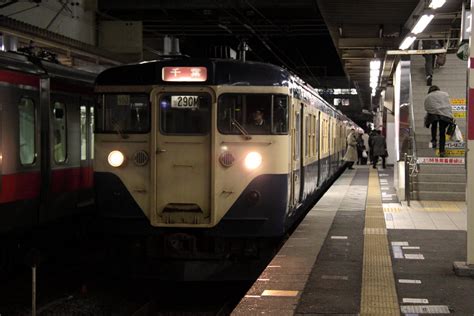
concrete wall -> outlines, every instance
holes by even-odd
[[[95,26],[95,22],[94,1],[88,0],[76,0],[72,1],[68,1],[68,5],[61,12],[47,30],[93,45],[96,45]],[[42,28],[46,28],[56,15],[62,9],[62,5],[57,1],[42,1],[37,8],[35,3],[21,1],[2,9],[1,14],[20,21]]]

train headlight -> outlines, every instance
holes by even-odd
[[[124,163],[125,159],[123,153],[117,150],[114,150],[110,152],[108,156],[108,163],[113,167],[119,167]]]
[[[260,153],[256,152],[251,152],[247,154],[244,161],[245,167],[250,170],[253,170],[257,168],[261,165],[262,161],[262,157]]]

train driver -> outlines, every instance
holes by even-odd
[[[264,110],[260,108],[255,110],[252,114],[252,121],[249,127],[249,131],[252,133],[259,134],[266,134],[268,131],[268,127],[264,118]]]

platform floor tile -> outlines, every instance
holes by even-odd
[[[444,311],[443,315],[449,314],[465,316],[474,314],[474,300],[472,299],[474,291],[474,279],[467,277],[457,277],[452,270],[453,261],[466,261],[466,232],[459,230],[389,230],[388,237],[391,242],[403,242],[409,246],[402,247],[403,258],[393,259],[394,274],[397,280],[416,280],[420,282],[397,282],[397,288],[400,302],[405,298],[410,298],[427,300],[428,304],[402,304],[402,306],[415,305],[420,311],[420,306],[432,306]],[[423,260],[406,260],[406,254],[423,254]],[[424,311],[418,315],[428,315]],[[440,313],[429,313],[429,315],[435,315]]]
[[[398,203],[391,203],[383,204],[383,208],[385,216],[386,226],[389,229],[404,229],[427,230],[466,230],[467,226],[467,210],[465,202],[430,201],[412,201],[409,207],[406,202]]]
[[[347,194],[351,188],[351,184],[359,170],[346,170],[317,203],[307,215],[260,276],[234,310],[231,315],[293,315],[313,269],[314,263],[327,237],[335,216],[344,198],[351,199]],[[338,258],[344,256],[344,252],[336,252],[334,256]]]

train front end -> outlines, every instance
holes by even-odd
[[[194,62],[187,60],[160,62],[115,68],[99,76],[96,87],[99,99],[96,114],[95,155],[95,180],[97,205],[108,225],[104,226],[118,233],[148,236],[157,240],[166,249],[183,250],[186,254],[227,252],[224,250],[252,248],[245,240],[280,237],[284,234],[288,211],[290,151],[288,86],[284,82],[284,74],[273,66],[270,73],[262,65],[252,70],[252,64],[233,62]],[[258,84],[242,81],[246,71]]]

